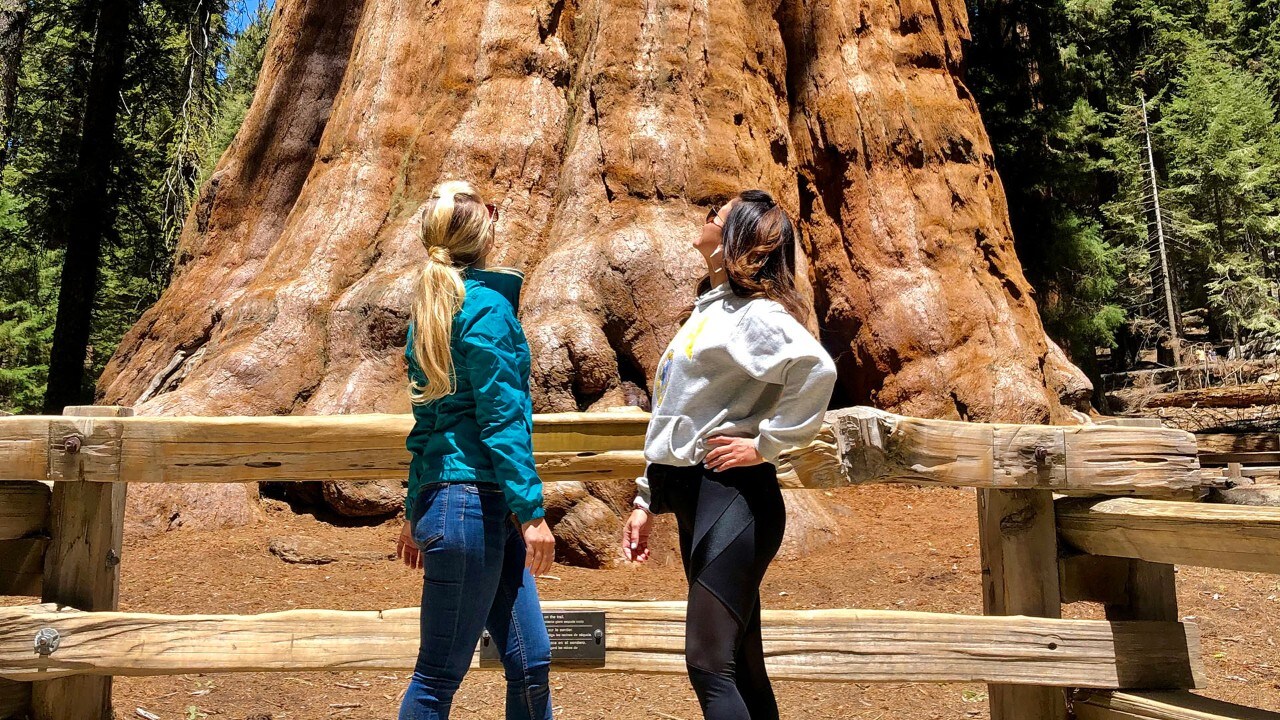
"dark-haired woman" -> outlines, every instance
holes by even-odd
[[[804,326],[805,306],[795,287],[795,229],[786,214],[768,193],[752,190],[709,213],[696,244],[707,264],[712,288],[697,298],[694,312],[674,338],[659,364],[645,449],[648,466],[623,535],[623,553],[629,561],[644,562],[649,556],[648,538],[654,513],[672,512],[677,518],[682,559],[689,585],[686,628],[686,665],[706,720],[776,720],[779,712],[765,668],[761,636],[759,588],[766,570],[781,545],[785,524],[785,509],[774,466],[781,452],[810,443],[818,432],[835,383],[835,363]]]

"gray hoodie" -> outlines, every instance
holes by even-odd
[[[679,466],[699,465],[707,455],[706,439],[714,435],[756,438],[758,452],[767,461],[775,464],[781,452],[809,444],[818,433],[837,378],[834,363],[822,346],[781,304],[767,299],[738,297],[726,282],[697,298],[694,312],[673,339],[658,366],[652,401],[653,408],[645,445],[645,458],[650,463]],[[638,478],[637,506],[648,507],[649,493],[647,478]]]

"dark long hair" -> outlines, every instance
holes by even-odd
[[[747,190],[740,193],[727,216],[722,230],[722,243],[725,267],[731,288],[741,297],[764,297],[778,302],[801,323],[807,320],[808,308],[795,285],[796,231],[790,219],[769,193],[759,190]]]

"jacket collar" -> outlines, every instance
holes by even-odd
[[[703,309],[715,301],[735,294],[729,282],[726,281],[700,295],[695,302],[695,306],[699,309]]]
[[[500,267],[481,269],[470,267],[464,271],[465,279],[475,282],[500,294],[509,301],[515,310],[519,311],[519,301],[524,279],[523,273],[518,270]]]

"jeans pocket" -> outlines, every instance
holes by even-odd
[[[418,519],[413,528],[413,539],[419,550],[423,552],[444,539],[449,503],[449,494],[447,485],[432,484],[421,491],[418,502],[422,509]]]
[[[419,551],[424,553],[432,547],[444,539],[443,533],[437,533],[419,540],[415,535],[414,541]]]

